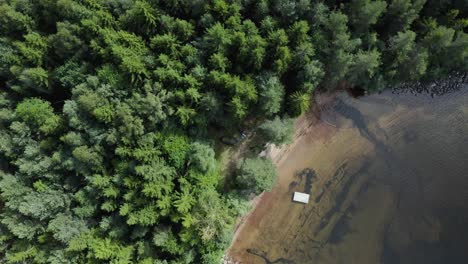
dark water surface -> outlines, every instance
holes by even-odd
[[[296,168],[297,177],[301,175],[306,177],[302,184],[290,185],[288,192],[311,190],[311,203],[305,206],[274,203],[272,213],[266,214],[252,234],[256,242],[247,243],[247,252],[253,257],[246,257],[241,263],[254,263],[379,264],[411,264],[468,263],[468,88],[466,84],[461,90],[435,97],[429,95],[395,94],[390,91],[356,99],[342,93],[322,110],[320,118],[337,131],[333,138],[321,143],[319,154],[309,154],[310,164],[305,168]],[[327,157],[339,152],[334,165],[317,161],[322,156]]]
[[[365,98],[360,98],[361,102],[348,98],[342,99],[338,98],[333,108],[336,112],[330,124],[340,127],[353,127],[359,129],[360,134],[371,142],[375,148],[375,156],[367,157],[362,161],[372,166],[365,166],[357,173],[372,175],[353,202],[355,211],[343,218],[335,225],[328,242],[337,244],[346,242],[343,237],[353,231],[350,227],[355,220],[352,216],[359,211],[371,210],[368,217],[372,217],[372,209],[364,207],[375,198],[369,193],[380,188],[386,188],[392,198],[391,213],[386,217],[381,241],[382,245],[379,263],[406,263],[410,264],[451,263],[468,263],[468,94],[466,88],[458,92],[434,98],[424,95],[417,96],[409,94],[391,96],[387,94]],[[395,111],[399,106],[412,109],[420,108],[419,112],[411,118],[399,121],[398,115],[394,116],[394,125],[382,128],[375,121],[389,111]],[[332,263],[347,263],[346,260],[329,262]],[[347,243],[360,243],[351,239]],[[367,232],[363,229],[356,232]]]

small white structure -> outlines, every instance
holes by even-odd
[[[305,193],[298,192],[294,192],[293,201],[294,201],[306,204],[310,201],[309,200],[310,195]]]

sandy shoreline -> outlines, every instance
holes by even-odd
[[[266,149],[260,155],[271,158],[279,171],[288,166],[284,163],[290,154],[298,150],[303,142],[307,141],[309,145],[311,141],[324,140],[332,136],[333,132],[336,130],[333,125],[319,119],[320,113],[320,107],[333,100],[334,96],[325,94],[319,96],[320,106],[316,104],[305,114],[296,119],[295,124],[295,131],[293,143],[279,148],[273,145],[268,145]],[[227,251],[227,257],[230,261],[225,263],[245,263],[238,260],[239,256],[238,252],[233,252],[232,247],[239,239],[243,239],[242,234],[246,225],[255,225],[260,222],[263,214],[270,209],[274,196],[271,192],[263,192],[251,200],[252,209],[249,213],[240,219],[239,223],[236,225],[231,245]],[[288,186],[292,175],[279,173],[276,185],[273,189],[283,189]]]
[[[280,246],[284,243],[279,239],[292,242],[300,245],[300,240],[325,240],[329,236],[333,226],[340,220],[341,214],[334,215],[327,221],[331,224],[323,228],[319,228],[325,215],[334,206],[337,193],[342,189],[348,179],[342,175],[342,169],[351,172],[360,170],[364,164],[358,162],[354,163],[352,159],[366,155],[373,150],[372,145],[365,139],[361,137],[357,129],[343,129],[343,122],[337,130],[333,107],[336,100],[337,94],[321,94],[316,96],[316,102],[307,113],[297,119],[295,123],[295,133],[293,143],[281,148],[270,146],[262,154],[271,158],[277,167],[278,173],[278,178],[275,186],[271,192],[266,192],[252,200],[253,207],[250,213],[241,220],[237,227],[230,247],[227,253],[232,263],[244,263],[248,264],[273,262],[297,249],[291,249]],[[318,175],[310,190],[305,190],[305,180],[297,176],[298,172],[311,167]],[[291,203],[291,194],[295,191],[312,192],[311,201],[307,206]],[[296,237],[304,225],[322,229],[318,234],[306,235],[306,238]],[[344,207],[349,206],[352,196],[344,200]],[[322,199],[316,195],[320,193],[325,194]],[[345,145],[349,146],[345,149],[337,149]],[[345,120],[344,127],[348,127]]]

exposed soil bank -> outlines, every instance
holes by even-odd
[[[461,198],[466,193],[460,186],[468,187],[468,181],[463,172],[468,167],[461,161],[468,156],[466,135],[468,131],[468,94],[466,89],[434,99],[429,96],[397,95],[387,92],[358,99],[351,98],[345,94],[318,97],[322,111],[311,113],[297,120],[295,140],[293,144],[280,150],[269,150],[278,167],[279,177],[275,188],[257,199],[255,208],[238,229],[229,252],[230,256],[241,263],[360,263],[415,263],[420,263],[416,255],[412,262],[405,262],[398,258],[401,254],[413,255],[407,251],[418,252],[415,248],[441,243],[443,236],[447,234],[443,221],[451,221],[438,216],[440,210],[451,211],[454,207],[465,208]],[[307,205],[292,203],[291,198],[294,191],[311,192],[311,202]],[[459,195],[451,195],[447,190],[458,190]],[[414,241],[424,241],[424,245]],[[450,171],[449,176],[443,174]]]

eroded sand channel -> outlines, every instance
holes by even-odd
[[[390,92],[354,99],[343,93],[328,102],[321,114],[321,120],[299,120],[305,128],[297,133],[303,134],[278,160],[279,180],[272,192],[264,194],[256,208],[248,218],[234,241],[229,254],[242,263],[317,263],[324,264],[347,263],[368,264],[381,263],[465,263],[468,254],[468,86],[460,91],[435,98],[426,95],[394,94]],[[294,191],[311,192],[311,202],[307,205],[292,203],[291,196]]]

